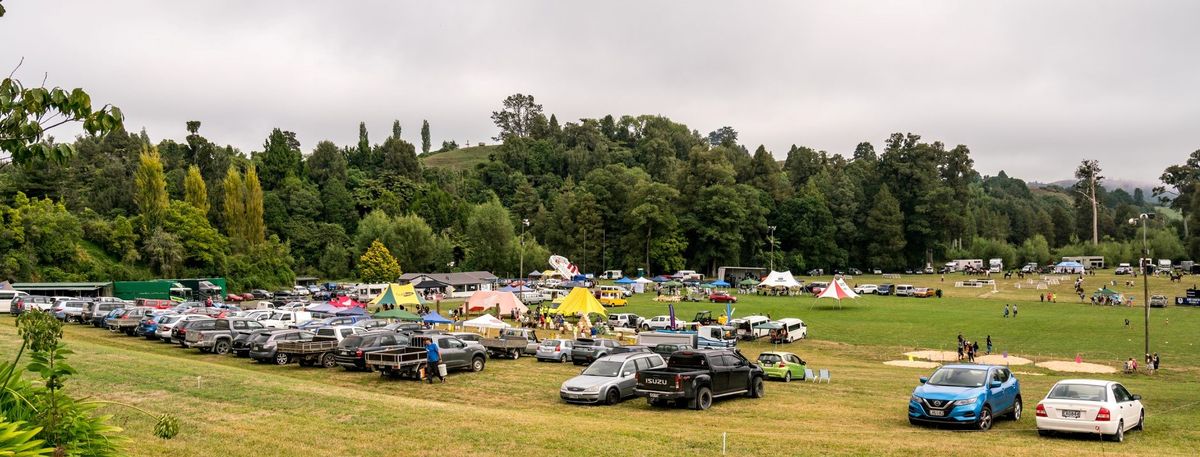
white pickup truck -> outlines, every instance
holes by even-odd
[[[311,313],[306,311],[286,311],[274,310],[270,315],[261,317],[258,320],[263,326],[268,328],[285,329],[290,327],[294,327],[310,320],[313,318]]]

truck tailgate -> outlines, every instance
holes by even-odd
[[[639,376],[638,389],[650,391],[667,392],[677,392],[682,390],[682,377],[676,373],[652,370],[640,372]]]

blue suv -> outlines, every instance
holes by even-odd
[[[969,425],[983,432],[990,429],[996,417],[1007,415],[1014,420],[1020,420],[1023,406],[1019,383],[1013,374],[1005,367],[986,365],[948,365],[937,369],[930,378],[920,377],[921,385],[914,390],[909,405],[909,421],[913,424],[956,424]]]

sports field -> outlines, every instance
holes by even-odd
[[[181,417],[183,433],[171,442],[152,438],[149,421],[113,408],[118,424],[128,429],[130,455],[522,455],[721,455],[723,442],[728,455],[970,455],[1195,455],[1200,442],[1200,359],[1193,352],[1200,343],[1200,309],[1174,308],[1152,310],[1152,348],[1162,356],[1164,369],[1156,375],[1108,374],[1145,398],[1148,430],[1128,434],[1124,444],[1100,442],[1093,437],[1038,438],[1031,413],[1017,423],[1002,420],[988,433],[911,427],[906,420],[906,402],[919,377],[932,371],[883,365],[914,349],[953,349],[956,334],[981,341],[990,333],[999,351],[1039,361],[1073,359],[1077,353],[1086,361],[1114,366],[1142,352],[1141,309],[1091,306],[1069,297],[1070,281],[1058,285],[1059,303],[1038,303],[1039,290],[1015,289],[1012,281],[1002,282],[998,291],[952,288],[954,277],[946,277],[946,299],[868,297],[842,304],[805,298],[740,296],[735,315],[769,313],[774,317],[800,317],[808,323],[811,339],[777,348],[760,342],[740,346],[749,358],[768,348],[796,352],[814,368],[831,369],[832,384],[769,382],[765,398],[720,400],[708,411],[652,409],[639,399],[608,407],[569,406],[558,401],[558,384],[579,371],[578,366],[537,363],[531,358],[491,361],[482,373],[453,373],[445,384],[428,385],[333,369],[267,366],[228,356],[215,356],[72,324],[66,327],[66,341],[75,352],[70,362],[81,372],[67,382],[75,393],[137,404],[149,410],[171,412]],[[1014,366],[1029,410],[1056,380],[1080,376],[1029,366]],[[665,314],[667,307],[646,294],[635,297],[627,310],[647,316]],[[11,317],[0,318],[0,353],[11,357],[18,343]],[[895,279],[861,277],[850,283],[908,282],[919,286],[939,284],[939,276]],[[677,314],[688,320],[698,309],[724,310],[718,303],[678,303]],[[1188,286],[1153,278],[1152,292],[1174,297]],[[1004,303],[1020,303],[1017,319],[1001,317]],[[1090,291],[1113,277],[1089,277],[1084,288]]]

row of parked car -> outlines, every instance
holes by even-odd
[[[855,286],[852,290],[856,293],[861,294],[890,295],[926,298],[937,296],[937,290],[933,288],[920,287],[904,284],[897,285],[889,284],[864,284]]]

